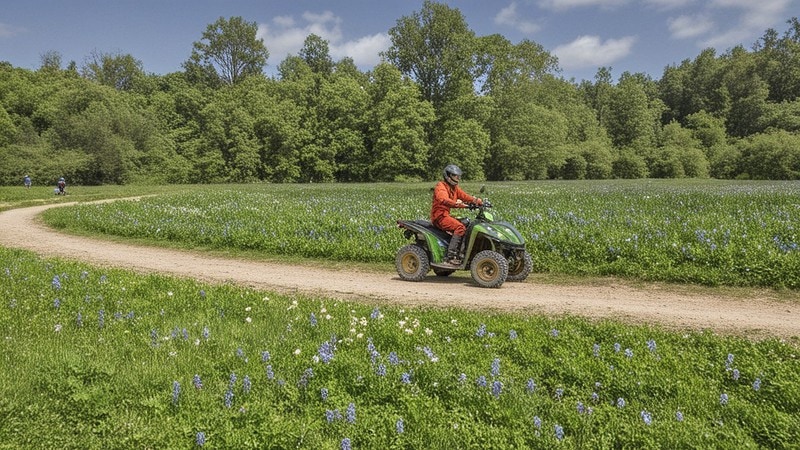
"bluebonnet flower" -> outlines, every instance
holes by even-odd
[[[52,280],[52,287],[57,290],[60,290],[62,287],[61,281],[59,276],[55,274]]]
[[[551,331],[551,335],[554,337],[558,337],[559,335],[559,331],[556,329],[552,329]]]
[[[104,316],[105,316],[104,310],[100,309],[98,315],[98,324],[100,329],[104,328],[105,320]]]
[[[728,396],[726,393],[722,393],[720,396],[720,400],[718,401],[721,403],[719,404],[724,406],[727,405],[729,398],[728,400]]]
[[[60,307],[60,300],[59,298],[55,298],[54,301],[54,307],[55,309],[59,309]]]
[[[499,358],[495,358],[492,363],[491,366],[491,370],[490,372],[493,377],[497,377],[499,375],[500,369],[500,360]]]
[[[314,313],[312,312],[311,311],[309,321],[310,319],[310,324],[312,327],[316,327],[318,322],[317,323],[317,319]]]
[[[563,440],[564,436],[564,432],[562,427],[559,425],[555,425],[554,428],[555,436],[558,441]]]
[[[328,389],[323,387],[323,388],[320,389],[320,395],[323,402],[326,402],[328,398],[329,393]]]
[[[344,438],[341,442],[341,450],[352,450],[351,441],[349,438]]]
[[[307,387],[310,379],[313,378],[314,374],[313,373],[313,369],[309,367],[304,372],[301,376],[297,384],[298,386],[303,388]]]
[[[557,388],[555,391],[555,397],[558,401],[559,400],[562,398],[564,391],[564,389],[562,388]]]
[[[626,404],[625,400],[621,397],[617,399],[616,406],[619,408],[624,408]]]
[[[224,397],[224,403],[227,408],[231,408],[234,397],[234,393],[233,393],[232,389],[228,389],[225,394]]]
[[[628,348],[626,348],[624,353],[626,357],[631,358],[633,357],[633,353],[632,349]]]
[[[205,433],[203,431],[199,431],[196,435],[196,445],[201,447],[205,445],[206,439]]]
[[[599,400],[599,394],[598,396],[597,392],[593,392],[591,396],[591,400],[594,402],[598,402]]]
[[[238,357],[241,359],[245,359],[245,355],[243,349],[241,348],[237,348],[236,353],[237,357]]]
[[[206,327],[204,327],[202,333],[202,338],[203,336],[204,340],[208,340],[209,338],[210,333],[208,328]]]
[[[380,357],[380,353],[379,353],[374,345],[372,338],[368,338],[367,348],[370,355],[371,363],[374,365],[379,357]]]
[[[386,366],[383,364],[378,364],[378,365],[376,368],[376,373],[377,375],[382,377],[386,376],[387,370]]]
[[[394,352],[390,352],[388,359],[389,359],[389,363],[393,365],[397,365],[400,364],[400,361],[398,356],[396,352],[392,351]]]
[[[345,415],[345,417],[348,423],[354,424],[356,421],[356,409],[355,404],[351,402],[348,406]]]
[[[430,348],[426,346],[422,349],[431,362],[438,362],[439,359]]]
[[[262,362],[266,362],[270,360],[270,355],[269,351],[262,351],[261,356],[261,358]]]
[[[619,343],[615,343],[614,346],[614,350],[616,353],[620,352],[621,348],[621,345]]]
[[[476,384],[481,387],[486,387],[487,385],[487,381],[485,376],[481,375],[481,377],[480,375],[476,381]]]
[[[201,298],[205,298],[206,297],[206,293],[205,291],[201,289],[199,292],[199,294]]]
[[[80,311],[77,314],[76,323],[78,327],[82,327],[83,325],[82,315]]]
[[[381,314],[378,308],[379,307],[375,307],[371,313],[370,317],[372,318],[370,319],[377,319],[381,317]]]
[[[234,372],[232,372],[229,379],[229,388],[231,389],[236,386],[235,385],[238,378]]]
[[[177,380],[173,382],[172,397],[172,402],[173,404],[177,404],[179,399],[180,391],[181,389],[180,384]]]
[[[250,391],[252,386],[251,379],[246,375],[243,380],[243,393],[247,395]]]
[[[481,338],[485,336],[486,334],[486,326],[485,324],[481,324],[476,332],[476,336]]]
[[[158,345],[158,334],[156,329],[152,329],[150,333],[151,341],[151,346],[155,347],[156,346]]]
[[[656,342],[652,339],[651,339],[647,341],[647,345],[649,349],[651,352],[655,352],[656,350]]]
[[[540,429],[542,424],[541,418],[537,416],[534,416],[533,421],[535,428]]]
[[[271,365],[267,365],[265,369],[267,379],[270,380],[274,379],[274,373]]]
[[[678,410],[675,415],[676,421],[681,422],[684,420],[684,417],[682,412]]]
[[[492,394],[498,399],[502,391],[503,385],[499,380],[495,380],[492,384]]]
[[[752,387],[754,391],[759,391],[761,386],[761,380],[760,378],[756,378],[753,383]]]
[[[526,389],[529,394],[535,393],[534,392],[536,388],[536,384],[535,381],[531,378],[530,377],[527,381]]]
[[[509,331],[509,337],[512,341],[513,340],[517,339],[517,332],[513,329]]]
[[[733,369],[732,374],[732,378],[734,381],[738,381],[740,377],[740,371],[737,369]]]
[[[646,425],[651,425],[652,421],[652,417],[650,413],[645,410],[640,411],[640,416]]]
[[[600,344],[595,343],[593,346],[593,354],[595,357],[599,357],[600,355],[600,351],[601,347]]]
[[[341,413],[337,410],[326,410],[325,414],[326,416],[326,420],[328,423],[332,423],[337,420],[341,418]]]
[[[585,408],[583,403],[579,401],[578,403],[577,401],[576,409],[579,415],[580,414],[584,414],[585,412]]]
[[[184,327],[181,331],[182,335],[184,340],[189,340],[189,334],[187,329],[185,328]]]
[[[401,374],[401,382],[404,384],[410,384],[411,382],[411,375],[407,372],[403,372],[405,373]]]
[[[401,418],[396,421],[396,430],[397,434],[403,434],[404,432],[404,422],[402,418]]]
[[[729,353],[727,357],[726,364],[726,369],[730,369],[732,364],[733,364],[734,359],[734,355],[730,353]]]
[[[318,350],[318,354],[322,362],[327,364],[333,359],[334,355],[334,346],[328,341],[324,341],[320,346]]]

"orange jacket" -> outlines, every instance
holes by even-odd
[[[450,209],[457,207],[457,200],[461,199],[464,203],[463,207],[466,207],[466,203],[478,203],[479,199],[468,194],[457,185],[453,186],[444,181],[439,181],[434,189],[432,205],[430,217],[432,223],[436,223],[441,217],[450,215]]]

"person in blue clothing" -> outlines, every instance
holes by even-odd
[[[64,177],[59,178],[59,179],[57,183],[57,194],[60,195],[65,195],[66,182],[65,181]]]
[[[32,183],[29,175],[25,175],[23,179],[25,189],[26,188],[30,188]]]

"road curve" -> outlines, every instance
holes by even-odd
[[[613,280],[601,285],[581,286],[507,282],[499,289],[480,289],[466,277],[439,278],[432,276],[421,282],[404,282],[396,274],[326,269],[321,267],[224,258],[197,252],[133,245],[64,234],[45,226],[37,219],[37,215],[48,208],[70,205],[66,203],[14,209],[0,213],[0,245],[11,248],[27,249],[45,257],[58,257],[77,260],[101,267],[115,267],[150,273],[154,272],[210,282],[230,282],[286,294],[321,295],[334,298],[416,306],[457,307],[483,310],[512,311],[553,315],[574,314],[595,319],[612,319],[663,326],[670,329],[691,330],[707,329],[723,334],[732,334],[758,338],[775,337],[796,340],[800,337],[800,301],[775,300],[766,294],[755,298],[730,298],[715,295],[683,293],[669,288],[654,287],[635,288]]]

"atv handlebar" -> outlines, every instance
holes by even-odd
[[[471,211],[478,209],[487,208],[491,208],[493,207],[491,203],[487,200],[482,200],[482,204],[480,205],[479,205],[475,203],[468,203],[467,208]]]

